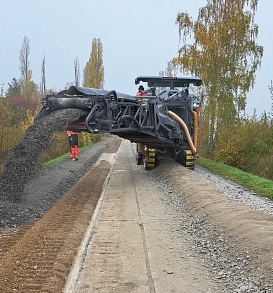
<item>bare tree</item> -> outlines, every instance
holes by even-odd
[[[20,51],[20,55],[19,57],[20,61],[20,65],[21,77],[22,81],[26,83],[28,80],[29,62],[30,64],[29,59],[30,49],[29,40],[25,35],[24,37],[21,50]]]
[[[0,93],[0,98],[3,98],[4,96],[4,83],[1,84]]]
[[[45,54],[42,61],[41,72],[42,79],[41,84],[41,94],[43,97],[46,93],[46,85],[45,70]]]
[[[173,63],[172,60],[168,62],[167,63],[167,68],[163,71],[164,70],[160,71],[159,70],[159,74],[160,76],[173,77],[177,76],[178,66]]]
[[[74,61],[74,72],[75,82],[75,86],[79,86],[80,82],[80,78],[79,67],[79,61],[77,56],[76,59]]]
[[[29,67],[30,62],[29,61],[30,47],[29,43],[29,39],[25,36],[23,40],[22,47],[20,51],[19,59],[20,61],[20,66],[21,76],[19,80],[19,83],[21,87],[22,96],[25,97],[30,97],[37,92],[37,86],[32,80],[32,72]]]

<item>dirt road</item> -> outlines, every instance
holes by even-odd
[[[146,171],[135,163],[134,147],[127,141],[123,141],[117,152],[120,141],[111,140],[106,153],[101,156],[99,161],[39,220],[18,228],[1,228],[1,245],[0,273],[1,277],[0,286],[1,292],[96,292],[101,293],[118,292],[153,292],[272,292],[273,268],[273,217],[227,199],[214,185],[202,179],[198,175],[167,159],[160,159],[158,167],[151,171]],[[43,178],[66,176],[68,171],[60,165],[50,169],[51,174],[43,172]],[[51,191],[51,196],[64,190],[62,183],[47,182]],[[42,178],[37,177],[39,184],[36,190],[37,197],[43,189]],[[32,192],[28,202],[35,197],[35,192],[29,187]],[[78,165],[71,165],[73,172],[77,172]],[[13,235],[19,235],[16,241],[12,243]]]

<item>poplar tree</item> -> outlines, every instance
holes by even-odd
[[[80,78],[79,67],[79,61],[77,56],[76,59],[74,61],[74,74],[75,82],[75,86],[79,86],[80,82]]]
[[[209,154],[212,154],[217,137],[220,128],[231,127],[236,122],[240,115],[245,110],[246,102],[246,95],[254,85],[255,79],[255,73],[260,66],[264,47],[257,45],[256,41],[258,34],[258,25],[254,23],[254,18],[257,8],[258,0],[207,0],[207,5],[199,9],[198,19],[195,21],[185,12],[177,13],[176,23],[179,28],[180,46],[177,57],[173,59],[173,63],[179,66],[182,72],[193,74],[202,78],[205,84],[207,95],[205,105],[203,105],[203,133]]]
[[[272,100],[271,105],[271,123],[273,123],[273,82],[271,79],[271,82],[269,86],[268,87],[270,92],[271,102]]]
[[[2,82],[0,90],[0,98],[3,98],[4,96],[4,85]]]
[[[94,38],[92,42],[92,47],[89,60],[87,62],[83,72],[83,86],[86,87],[94,88],[103,89],[104,83],[104,76],[103,55],[103,46],[99,37],[98,39]]]
[[[44,96],[46,95],[46,82],[45,67],[45,54],[42,61],[41,70],[41,95]]]
[[[30,48],[29,39],[25,36],[23,40],[22,47],[20,51],[19,59],[20,61],[20,66],[21,76],[19,80],[19,81],[21,88],[21,92],[23,97],[31,97],[33,93],[37,92],[37,86],[32,80],[32,72],[29,67],[30,62],[29,60]]]

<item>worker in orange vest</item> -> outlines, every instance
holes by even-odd
[[[138,93],[137,91],[136,96],[145,96],[148,94],[144,92],[144,88],[141,84],[138,88]]]
[[[71,160],[79,160],[78,151],[78,133],[68,130],[67,129],[66,133],[68,137],[68,140],[70,148],[70,152],[69,156]]]
[[[139,96],[145,96],[148,94],[144,92],[144,88],[141,84],[138,88],[138,92],[136,94],[137,98],[138,96],[137,101],[141,103],[143,102],[143,99]]]

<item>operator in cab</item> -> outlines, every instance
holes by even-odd
[[[137,97],[138,95],[138,100],[139,102],[143,102],[142,98],[139,96],[147,96],[147,93],[144,92],[144,88],[141,84],[138,88],[138,90],[136,94]]]
[[[138,90],[136,94],[136,96],[145,96],[148,95],[144,92],[144,88],[141,84],[138,88]]]

